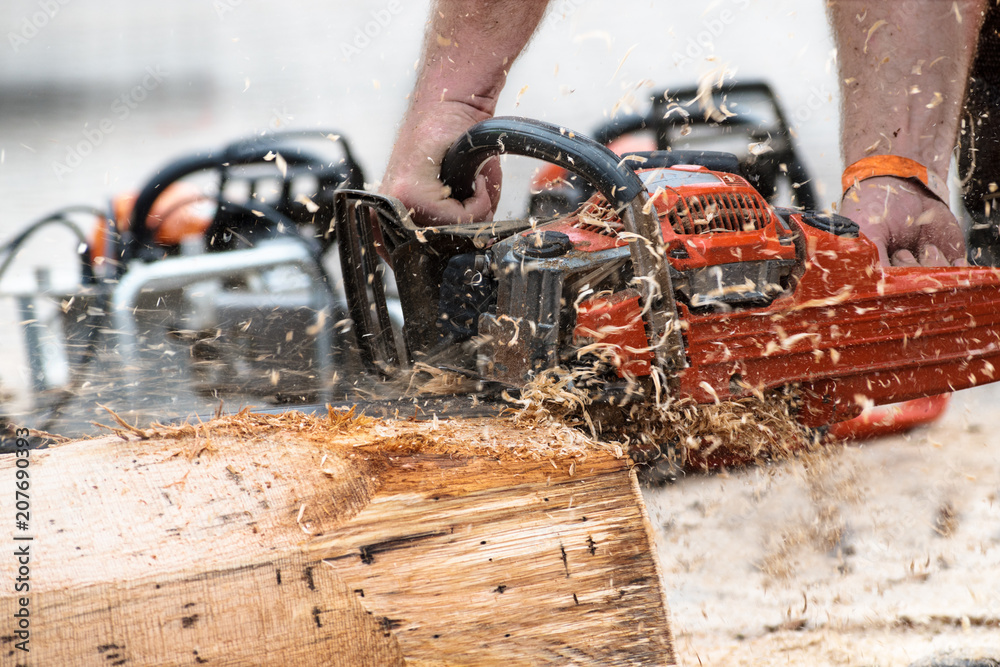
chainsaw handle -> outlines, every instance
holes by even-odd
[[[582,177],[617,209],[628,237],[634,273],[640,280],[647,334],[656,344],[655,354],[658,366],[672,385],[678,371],[687,365],[671,279],[667,265],[661,226],[655,209],[647,206],[649,199],[645,186],[633,170],[624,164],[619,156],[604,146],[587,137],[549,123],[516,117],[498,117],[475,124],[449,149],[442,161],[441,181],[451,188],[453,197],[461,200],[472,196],[474,182],[479,168],[487,159],[504,153],[537,158],[562,167]]]
[[[325,140],[334,137],[343,152],[343,161],[349,171],[349,186],[361,187],[363,177],[356,165],[348,142],[340,134],[310,131],[286,131],[262,135],[232,143],[221,150],[198,154],[177,159],[164,167],[139,191],[130,216],[123,257],[126,261],[145,256],[154,245],[154,231],[148,226],[148,219],[155,202],[166,188],[185,177],[200,171],[217,170],[221,171],[230,166],[247,165],[271,160],[276,152],[281,152],[284,160],[289,166],[321,164],[322,160],[292,144],[284,143],[293,140],[319,137]]]
[[[644,190],[644,185],[632,170],[621,163],[621,158],[609,149],[587,137],[550,123],[518,117],[497,117],[475,124],[451,146],[441,163],[441,181],[451,189],[451,197],[463,201],[473,195],[473,186],[480,167],[490,158],[502,154],[509,154],[537,158],[562,167],[584,178],[611,203],[618,209],[630,203]]]

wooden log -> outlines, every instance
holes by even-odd
[[[8,612],[0,630],[2,664],[61,665],[281,665],[518,664],[564,663],[614,665],[674,663],[663,585],[643,504],[627,460],[585,444],[570,430],[515,428],[501,420],[469,422],[406,422],[244,414],[196,428],[148,430],[32,451],[29,458],[31,518],[29,531],[14,531],[30,549],[30,592],[15,593],[10,582],[2,588],[3,609],[16,610],[26,596],[30,615],[28,653],[15,647],[24,640]],[[13,518],[14,456],[0,457],[4,517]],[[19,564],[10,556],[0,559],[3,581],[14,582]]]

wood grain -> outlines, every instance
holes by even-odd
[[[142,440],[113,438],[71,443],[31,454],[32,498],[31,625],[30,654],[15,650],[9,623],[0,628],[0,662],[6,665],[242,665],[545,664],[672,664],[673,656],[662,583],[641,499],[625,461],[598,450],[525,456],[536,445],[558,441],[558,433],[513,428],[501,421],[490,422],[491,450],[482,448],[483,424],[372,422],[325,428],[302,416],[253,434],[228,428]],[[13,484],[13,457],[0,457],[0,483]],[[13,581],[16,562],[0,558],[3,580]],[[5,609],[15,608],[12,585],[0,593]],[[8,499],[3,500],[4,516],[14,516]]]

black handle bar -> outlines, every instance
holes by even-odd
[[[454,198],[462,200],[472,197],[475,178],[479,168],[488,159],[503,153],[538,158],[562,167],[584,178],[611,203],[618,207],[628,204],[645,189],[643,184],[631,169],[621,164],[621,158],[610,150],[586,136],[546,122],[516,117],[497,117],[475,124],[449,149],[441,164],[441,181],[449,187]]]
[[[283,140],[324,135],[314,132],[294,132],[290,131],[265,135],[232,143],[221,150],[188,156],[175,160],[166,166],[140,190],[132,210],[124,255],[126,261],[143,255],[146,249],[153,246],[153,231],[148,226],[148,218],[154,203],[166,188],[186,176],[201,171],[264,162],[270,152],[281,151],[288,165],[293,166],[324,163],[320,159],[296,146],[279,143]],[[341,136],[335,135],[343,151],[345,163],[353,170],[354,161],[347,141]]]

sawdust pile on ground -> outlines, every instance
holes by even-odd
[[[803,504],[781,529],[768,536],[765,555],[760,561],[758,569],[771,580],[787,580],[794,572],[801,554],[805,552],[826,553],[839,560],[841,568],[846,568],[846,558],[854,553],[850,543],[848,522],[845,517],[845,508],[861,506],[865,501],[863,485],[859,480],[859,470],[844,461],[838,448],[817,448],[802,455],[794,466],[785,470],[785,474],[801,478],[807,491],[809,503]]]
[[[557,368],[541,373],[522,390],[519,399],[508,398],[521,408],[514,418],[517,423],[559,423],[586,429],[594,440],[621,445],[638,460],[651,461],[665,456],[682,466],[724,465],[784,459],[797,452],[809,449],[815,440],[793,419],[791,399],[783,397],[752,396],[734,401],[722,401],[704,406],[689,399],[636,400],[626,408],[612,408],[594,403],[589,393],[577,384],[587,371],[569,371]]]
[[[1000,525],[997,481],[1000,477],[997,431],[1000,384],[956,394],[950,409],[940,421],[912,433],[858,445],[819,447],[779,466],[746,468],[712,476],[692,475],[680,478],[676,484],[643,490],[664,568],[679,664],[688,667],[715,665],[852,665],[858,667],[913,667],[942,652],[964,656],[983,655],[983,662],[940,659],[940,665],[987,665],[986,655],[996,661],[1000,608]]]

